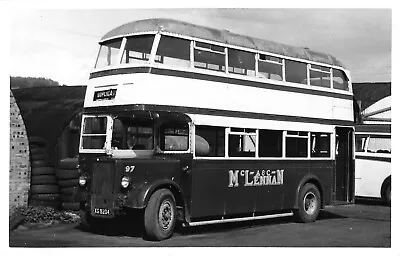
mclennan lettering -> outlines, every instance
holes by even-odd
[[[284,181],[283,177],[284,169],[280,170],[257,170],[253,171],[249,170],[229,170],[229,174],[228,187],[239,187],[241,184],[246,187],[253,186],[262,186],[279,185],[283,185]]]

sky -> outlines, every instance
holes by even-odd
[[[9,23],[9,72],[11,76],[28,76],[49,78],[66,85],[87,85],[89,73],[94,65],[98,50],[98,42],[103,35],[117,26],[136,20],[151,18],[170,18],[219,29],[226,29],[232,32],[295,46],[307,47],[313,50],[331,54],[340,60],[351,71],[353,82],[391,82],[392,12],[391,8],[381,9],[374,8],[366,9],[334,9],[330,8],[320,9],[277,9],[255,8],[248,9],[238,8],[211,8],[139,9],[135,8],[115,9],[42,9],[34,7],[17,9],[17,15],[13,15]]]

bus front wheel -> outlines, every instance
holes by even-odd
[[[166,239],[172,236],[176,222],[176,215],[177,215],[175,198],[170,190],[166,189],[160,189],[155,192],[150,198],[144,214],[144,221],[145,231],[148,238],[152,240],[158,240],[158,241]]]
[[[295,217],[298,222],[306,223],[310,222],[314,222],[317,218],[319,214],[321,206],[321,198],[320,193],[317,187],[313,184],[307,182],[300,190],[298,198],[298,206],[299,208],[295,210]]]

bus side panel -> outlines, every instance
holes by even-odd
[[[332,190],[333,184],[333,178],[334,162],[331,160],[314,160],[310,161],[298,160],[286,160],[285,167],[285,172],[283,209],[292,209],[295,207],[297,199],[296,195],[301,185],[308,182],[311,179],[320,183],[321,189],[323,191],[320,191],[324,204],[329,204],[331,201]]]
[[[248,216],[254,213],[256,214],[265,213],[276,211],[293,209],[297,201],[296,196],[301,182],[307,177],[314,177],[320,181],[325,203],[329,203],[333,184],[333,160],[327,160],[231,160],[204,160],[194,160],[192,172],[192,180],[193,184],[191,201],[191,218],[204,218],[216,216]]]
[[[381,198],[381,190],[384,180],[390,175],[391,169],[391,165],[390,158],[385,159],[385,161],[376,160],[372,158],[370,159],[362,159],[356,156],[356,186],[355,195],[358,196]]]
[[[319,179],[321,188],[322,191],[320,191],[321,195],[322,198],[321,198],[323,205],[328,205],[332,203],[332,194],[334,186],[334,180],[335,162],[332,160],[322,160],[318,161],[312,161],[310,165],[310,169],[311,173],[312,176],[316,176]]]
[[[242,168],[248,168],[251,166],[243,162],[243,160],[239,161],[225,160],[194,160],[193,169],[191,209],[191,217],[193,218],[219,216],[223,216],[227,214],[236,214],[252,212],[254,207],[255,193],[255,187],[245,187],[242,183],[235,187],[235,181],[232,182],[232,187],[229,187],[229,172],[230,170],[234,172]],[[238,174],[239,179],[240,174]]]

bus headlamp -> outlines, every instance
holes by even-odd
[[[123,176],[121,180],[121,185],[123,188],[127,188],[130,184],[131,181],[129,177],[125,176]]]

